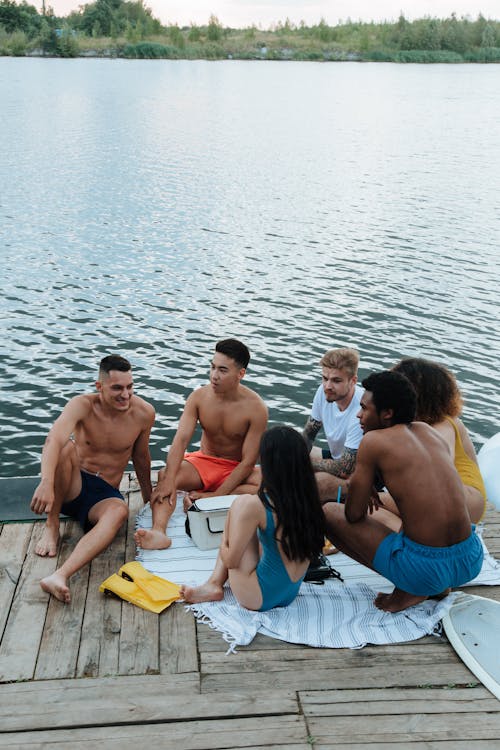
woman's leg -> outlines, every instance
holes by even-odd
[[[202,586],[195,587],[181,586],[181,595],[187,603],[197,603],[205,601],[220,601],[223,597],[223,586],[228,578],[232,590],[239,603],[243,606],[250,609],[259,609],[262,604],[262,595],[255,570],[260,558],[259,543],[256,534],[244,551],[238,567],[229,570],[224,564],[219,551],[215,567],[209,579]],[[232,514],[230,509],[227,516],[221,543],[222,550],[230,533]]]
[[[475,488],[464,484],[464,488],[467,506],[470,518],[472,523],[477,524],[482,518],[486,509],[486,503],[481,493]]]

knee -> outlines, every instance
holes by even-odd
[[[337,490],[340,482],[339,478],[326,472],[317,472],[315,476],[320,496],[323,499],[336,499]]]
[[[338,529],[340,525],[344,524],[346,521],[345,517],[344,506],[336,503],[331,502],[323,505],[323,511],[325,519],[325,523],[328,530],[333,530]]]
[[[66,465],[70,464],[73,466],[79,466],[79,463],[77,454],[76,447],[72,440],[68,440],[64,447],[60,450],[58,465]]]
[[[113,521],[117,528],[119,528],[127,521],[129,516],[129,512],[128,507],[125,502],[120,500],[117,498],[113,503],[109,510],[109,516]]]

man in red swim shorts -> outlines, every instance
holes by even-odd
[[[210,370],[210,383],[195,390],[188,398],[169,452],[166,467],[159,472],[158,483],[151,496],[153,523],[151,530],[139,529],[135,535],[136,544],[145,549],[165,549],[172,543],[166,533],[167,524],[175,508],[177,490],[189,491],[186,506],[199,497],[234,494],[257,493],[261,473],[255,469],[261,436],[267,426],[267,409],[261,398],[253,391],[241,384],[250,358],[250,353],[246,346],[234,338],[217,342]],[[185,453],[198,423],[202,426],[201,450],[192,453]]]

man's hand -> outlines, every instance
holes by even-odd
[[[55,500],[53,484],[50,483],[43,479],[35,490],[30,506],[31,510],[37,514],[40,515],[44,513],[48,513],[52,510]]]
[[[220,494],[217,492],[209,492],[191,491],[184,494],[183,506],[185,513],[190,508],[194,501],[201,498],[217,497]]]
[[[374,484],[372,487],[368,508],[371,515],[374,511],[384,507],[384,505],[376,488]]]
[[[156,503],[163,504],[161,503],[168,502],[174,509],[176,505],[177,489],[168,479],[164,479],[159,481],[155,488],[152,490],[150,502],[151,508]]]

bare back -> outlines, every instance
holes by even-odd
[[[262,400],[254,391],[240,384],[235,393],[229,398],[221,398],[214,393],[210,385],[201,387],[194,393],[197,416],[203,430],[201,445],[201,449],[204,454],[237,461],[242,461],[243,444],[249,432],[256,425],[258,429],[258,438],[265,427],[267,419],[267,410]]]
[[[466,505],[463,485],[455,469],[447,443],[433,428],[421,422],[414,422],[408,425],[397,425],[367,433],[360,447],[357,466],[361,471],[365,482],[378,470],[382,474],[384,482],[399,509],[405,533],[416,542],[431,546],[447,546],[460,542],[470,534],[470,520]]]
[[[127,464],[132,455],[136,441],[143,432],[149,430],[154,412],[151,406],[138,396],[132,396],[130,406],[126,412],[111,415],[103,407],[98,394],[86,394],[75,398],[85,401],[85,414],[77,423],[74,429],[74,439],[81,468],[93,473],[97,473],[114,487],[118,487]]]

